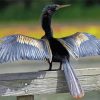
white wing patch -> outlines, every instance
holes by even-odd
[[[84,34],[82,33],[76,33],[78,34],[74,34],[77,36],[75,38],[76,44],[79,48],[81,44],[82,43],[86,41],[90,39]]]
[[[41,44],[40,45],[40,41],[39,43],[37,39],[37,41],[32,39],[33,38],[26,37],[28,36],[18,35],[17,39],[17,43],[18,42],[22,44],[25,44],[34,46],[39,48],[43,48]]]

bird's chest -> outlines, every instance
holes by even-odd
[[[50,39],[49,41],[51,49],[53,56],[53,60],[61,61],[64,57],[65,59],[65,56],[69,56],[69,53],[68,52],[63,46],[57,39]]]

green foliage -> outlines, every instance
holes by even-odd
[[[55,16],[55,20],[57,17],[57,20],[59,20],[66,21],[64,20],[71,21],[99,21],[100,17],[100,13],[99,12],[100,7],[98,6],[91,7],[89,8],[77,5],[72,6],[74,5],[70,6],[72,7],[66,8],[59,10],[59,14],[58,12]]]
[[[27,9],[25,8],[23,4],[14,4],[9,6],[5,9],[1,11],[0,12],[0,22],[25,22],[23,21],[31,22],[39,20],[41,15],[41,12],[44,6],[51,3],[50,0],[42,0],[38,2],[33,2],[31,7]],[[66,21],[64,20],[71,21],[96,21],[100,20],[100,10],[99,12],[100,6],[96,5],[98,6],[88,7],[84,7],[83,4],[79,3],[75,4],[73,4],[69,7],[68,8],[64,8],[60,10],[55,14],[54,19],[58,21],[58,20],[61,21]],[[78,0],[77,1],[78,3]]]

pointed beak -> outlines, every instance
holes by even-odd
[[[65,7],[72,6],[69,4],[67,5],[57,5],[59,6],[55,9],[57,10]]]

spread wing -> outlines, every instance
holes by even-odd
[[[95,36],[85,33],[78,32],[76,33],[75,34],[68,37],[62,38],[58,40],[63,44],[66,49],[68,49],[69,52],[73,55],[74,55],[75,59],[77,56],[77,58],[81,57],[90,56],[100,55],[100,40],[95,37]]]
[[[47,59],[51,61],[52,57],[51,51],[50,49],[48,40],[44,39],[40,39],[40,40],[29,37],[23,35],[17,34],[18,35],[13,35],[5,37],[0,39],[0,63],[9,62],[15,61],[18,60],[47,60]]]

